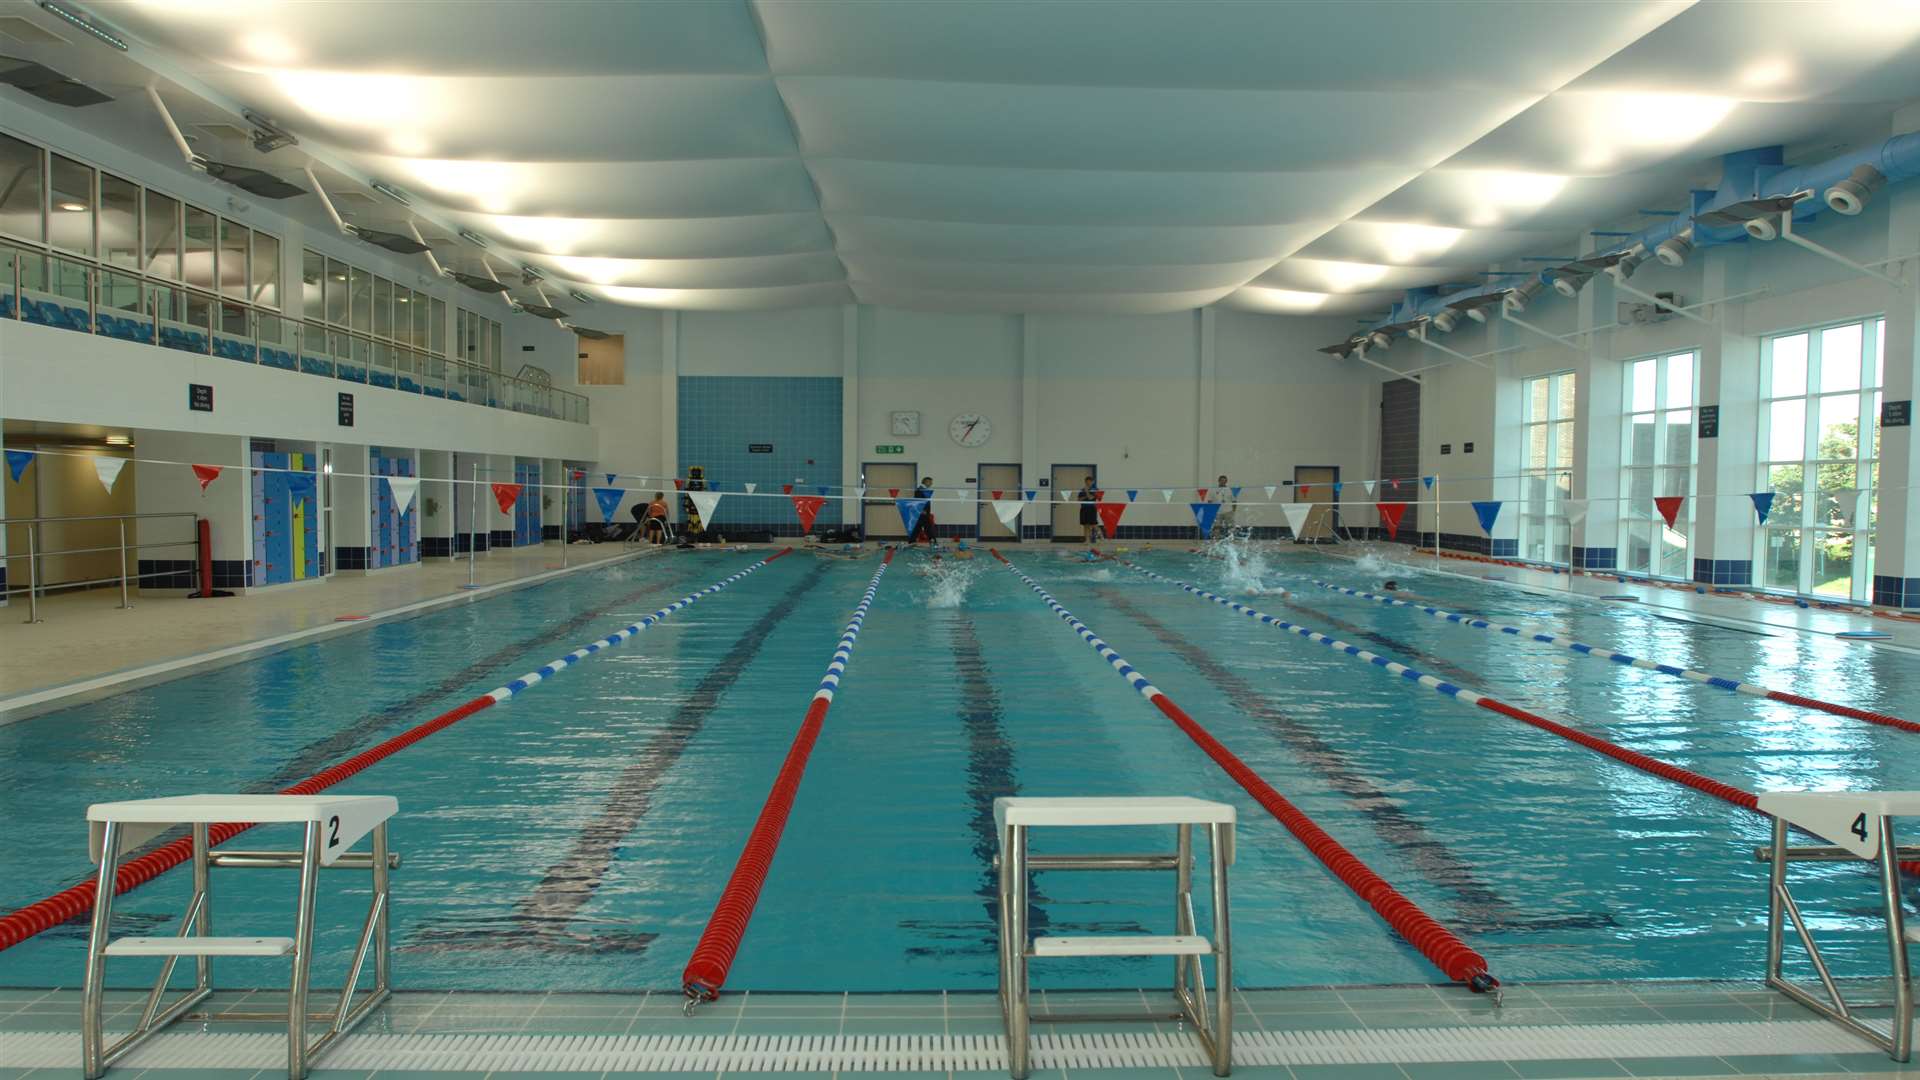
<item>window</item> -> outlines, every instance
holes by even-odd
[[[43,171],[44,152],[37,147],[0,133],[0,233],[39,242],[45,239],[45,217],[43,201]]]
[[[373,303],[373,275],[356,267],[348,266],[347,271],[349,278],[348,288],[351,299],[351,328],[363,333],[370,332]]]
[[[137,184],[103,172],[99,177],[100,199],[99,240],[102,262],[136,270],[140,264],[140,240],[139,227],[141,204],[141,190]]]
[[[377,337],[390,339],[395,337],[394,328],[394,287],[392,282],[382,277],[375,276],[373,280],[372,295],[372,333]]]
[[[219,271],[222,294],[244,300],[249,294],[248,262],[250,245],[249,230],[244,226],[222,218],[219,223],[220,233]]]
[[[211,292],[215,288],[214,249],[217,218],[211,213],[188,205],[184,211],[184,233],[185,241],[183,266],[184,280],[189,284]]]
[[[1758,532],[1756,561],[1763,567],[1761,584],[1766,588],[1864,600],[1869,598],[1877,517],[1878,427],[1886,322],[1877,318],[1772,337],[1763,341],[1758,491],[1774,494],[1768,518]],[[1874,425],[1871,439],[1861,438],[1862,418]]]
[[[144,256],[146,274],[173,280],[181,280],[181,206],[178,201],[148,189],[145,193]]]
[[[1683,580],[1691,578],[1690,546],[1696,489],[1697,444],[1694,438],[1694,409],[1697,380],[1697,354],[1692,351],[1636,360],[1628,365],[1624,422],[1619,535],[1619,567],[1624,570]],[[1661,497],[1682,497],[1673,525],[1669,526],[1654,500]]]
[[[329,257],[326,261],[325,290],[326,320],[337,325],[345,326],[349,322],[348,266]]]
[[[301,278],[302,284],[302,309],[305,319],[312,321],[326,321],[325,295],[326,269],[324,256],[311,250],[303,250]]]
[[[89,256],[94,252],[94,171],[88,166],[56,154],[52,156],[49,177],[50,202],[48,240],[54,246]]]
[[[1563,372],[1524,380],[1523,387],[1523,426],[1519,550],[1521,557],[1538,561],[1565,563],[1570,561],[1570,537],[1565,504],[1571,489],[1576,391],[1574,372]]]
[[[279,292],[281,272],[280,259],[280,241],[275,237],[255,230],[252,234],[252,303],[277,310],[281,305]]]

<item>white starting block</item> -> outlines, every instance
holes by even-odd
[[[1084,1021],[1180,1019],[1192,1024],[1219,1077],[1231,1074],[1231,959],[1227,870],[1233,859],[1234,807],[1188,797],[1041,798],[997,798],[994,805],[999,846],[1000,996],[1007,1034],[1009,1069],[1014,1080],[1025,1080],[1031,1070],[1030,1024]],[[1167,870],[1176,874],[1174,935],[1029,936],[1028,873],[1043,870]],[[1030,959],[1069,956],[1144,956],[1174,957],[1174,993],[1182,1012],[1164,1017],[1133,1013],[1114,1015],[1030,1015],[1028,965]],[[1028,855],[1027,830],[1033,827],[1111,827],[1116,826],[1174,826],[1177,844],[1174,853],[1134,855]],[[1214,934],[1212,940],[1197,934],[1192,895],[1193,827],[1204,826],[1209,838]],[[1201,957],[1211,955],[1215,964],[1215,1005],[1209,1010]]]
[[[1914,1006],[1907,943],[1920,935],[1906,928],[1901,903],[1899,862],[1920,860],[1920,847],[1901,848],[1896,844],[1892,818],[1920,815],[1920,791],[1907,792],[1785,792],[1760,795],[1757,809],[1774,817],[1770,848],[1757,850],[1758,859],[1770,862],[1768,937],[1766,983],[1810,1009],[1838,1023],[1888,1052],[1893,1061],[1911,1060]],[[1862,1021],[1853,1011],[1864,1006],[1844,1000],[1786,883],[1787,863],[1802,861],[1849,861],[1855,859],[1876,863],[1886,920],[1891,964],[1893,1000],[1891,1021],[1887,1031]],[[1785,978],[1782,967],[1784,918],[1791,921],[1830,1001],[1822,1001],[1805,988]],[[1787,846],[1789,824],[1830,841],[1832,845]]]
[[[288,1077],[303,1080],[312,1061],[390,996],[389,870],[399,861],[388,850],[387,821],[398,809],[393,796],[205,794],[90,805],[89,810],[90,854],[100,867],[84,979],[82,1034],[84,1075],[90,1080],[100,1078],[110,1064],[177,1019],[285,1020],[288,1026]],[[190,825],[192,837],[193,894],[177,934],[169,936],[111,938],[111,915],[120,855],[178,825]],[[334,1010],[307,1013],[318,873],[322,866],[372,870],[373,894],[350,970]],[[297,867],[300,872],[292,937],[215,937],[212,933],[211,867]],[[228,1013],[215,1016],[188,1012],[212,994],[212,959],[223,956],[292,957],[288,1008],[285,1014]],[[102,1015],[107,957],[165,957],[165,961],[134,1030],[109,1046],[103,1042]],[[288,851],[209,851],[209,825],[226,822],[302,825],[302,848]],[[182,955],[196,958],[196,984],[162,1010],[161,1003],[176,962]],[[374,959],[374,985],[356,1004],[353,994],[370,951]],[[307,1028],[310,1019],[328,1023],[326,1034],[309,1043]],[[350,852],[351,845],[371,832],[371,852]]]

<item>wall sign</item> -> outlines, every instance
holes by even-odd
[[[213,386],[206,384],[189,384],[189,406],[191,411],[212,412],[214,408]]]
[[[354,426],[354,399],[352,393],[338,393],[337,426],[348,427]]]
[[[1720,407],[1717,405],[1699,407],[1699,424],[1698,437],[1702,439],[1717,438],[1718,434],[1718,426]]]
[[[876,454],[904,454],[904,446],[899,444],[891,445],[876,445],[874,449]]]
[[[1452,444],[1441,444],[1440,449],[1440,455],[1450,455],[1452,451]]]
[[[1880,422],[1883,427],[1910,426],[1912,399],[1895,401],[1889,400],[1883,401],[1882,405]]]
[[[1462,450],[1462,454],[1470,454],[1474,452],[1474,442],[1464,442]]]
[[[770,454],[774,452],[773,444],[767,443],[754,443],[749,445],[747,452],[755,454]]]

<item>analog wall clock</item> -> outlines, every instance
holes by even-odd
[[[989,441],[992,430],[991,422],[983,415],[975,413],[963,413],[954,417],[950,423],[949,434],[959,446],[971,448],[980,447]]]

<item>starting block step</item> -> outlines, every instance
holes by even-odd
[[[289,937],[258,937],[167,936],[163,937],[128,937],[112,940],[104,950],[108,956],[254,956],[275,957],[289,955],[294,949],[294,940]]]
[[[1032,939],[1033,956],[1040,957],[1083,956],[1129,956],[1208,955],[1214,950],[1206,937],[1194,935],[1100,935],[1096,936],[1039,936]]]

